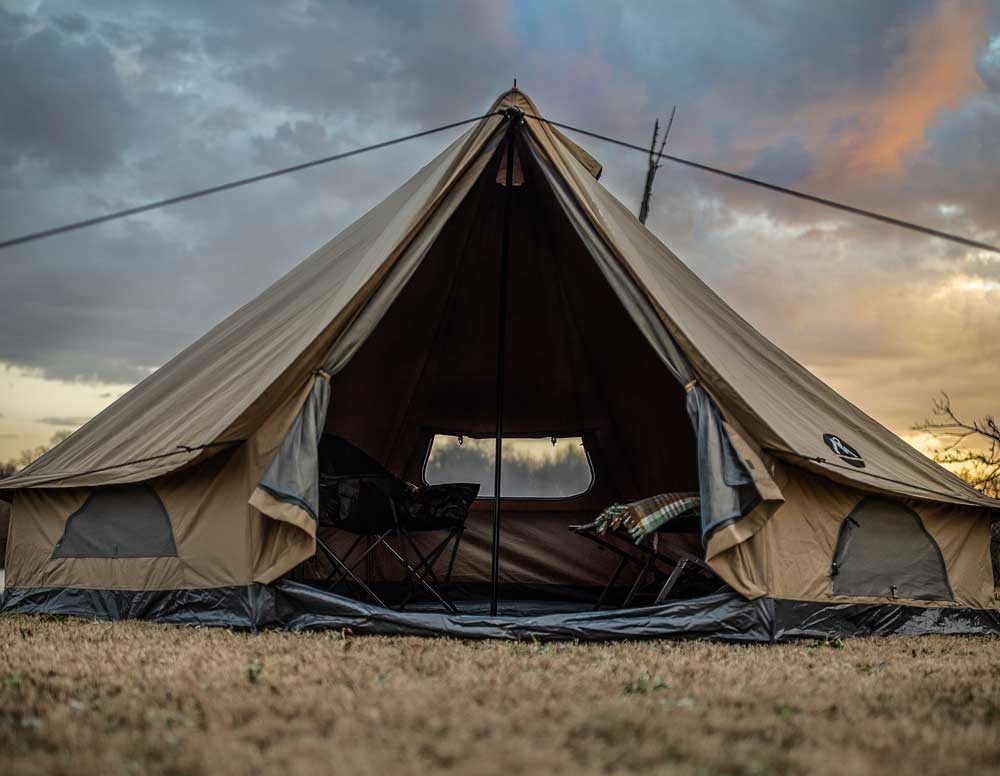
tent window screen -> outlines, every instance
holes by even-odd
[[[503,442],[502,497],[509,498],[565,499],[585,494],[594,483],[594,474],[589,455],[580,436],[554,438],[505,438]],[[480,497],[492,497],[494,493],[495,438],[473,438],[438,434],[433,437],[423,472],[425,482],[432,485],[459,482],[480,484]]]
[[[91,493],[81,508],[69,517],[62,537],[55,547],[51,558],[121,558],[176,557],[177,551],[168,514],[156,493],[149,486],[138,484],[100,489]]]
[[[866,497],[860,501],[841,525],[832,566],[833,592],[838,595],[869,596],[925,600],[954,600],[945,565],[939,547],[924,527],[918,515],[903,505],[886,498]]]

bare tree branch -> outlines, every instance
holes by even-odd
[[[942,392],[940,397],[933,400],[931,418],[913,426],[913,430],[921,431],[932,435],[942,446],[932,452],[934,459],[940,463],[956,467],[958,473],[972,485],[987,495],[1000,499],[1000,426],[994,415],[987,415],[980,419],[969,421],[960,418],[953,409],[948,393]]]

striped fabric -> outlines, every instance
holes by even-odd
[[[698,508],[701,503],[697,493],[665,493],[627,504],[614,504],[603,511],[593,523],[582,527],[594,530],[600,534],[621,529],[626,530],[637,543],[666,524],[671,520]]]

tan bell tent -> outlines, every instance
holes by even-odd
[[[764,338],[722,301],[598,182],[601,165],[545,122],[527,96],[515,90],[501,96],[486,117],[366,215],[27,469],[0,485],[13,501],[3,610],[247,626],[351,627],[357,632],[449,633],[472,636],[597,638],[686,635],[758,640],[867,633],[1000,632],[993,599],[989,528],[999,506],[877,424]],[[435,438],[492,439],[500,421],[504,439],[582,439],[593,478],[585,491],[567,498],[477,498],[454,566],[456,587],[469,592],[463,613],[381,607],[316,584],[320,442],[329,435],[348,441],[401,479],[421,484]],[[648,606],[592,611],[587,593],[604,585],[617,559],[567,527],[588,522],[610,504],[690,490],[700,495],[700,515],[690,529],[657,537],[698,558],[711,578],[710,586]],[[476,610],[491,580],[499,584],[501,609],[493,617]],[[393,564],[373,560],[365,570],[370,583],[392,582]],[[559,606],[503,606],[531,590]],[[500,545],[493,534],[493,507],[499,506]]]

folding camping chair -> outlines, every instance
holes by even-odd
[[[667,599],[681,577],[689,567],[711,573],[711,569],[697,556],[674,547],[659,548],[658,533],[676,525],[678,520],[690,515],[698,508],[699,500],[695,494],[681,493],[668,493],[624,505],[615,505],[602,512],[594,522],[585,525],[569,526],[570,530],[619,556],[619,562],[595,603],[594,610],[600,609],[627,566],[631,564],[640,568],[621,606],[625,609],[631,605],[648,575],[652,573],[657,583],[663,580],[652,605],[658,605]],[[667,575],[662,572],[658,565],[666,565],[670,570]]]
[[[317,547],[334,567],[326,581],[332,588],[343,582],[354,585],[371,600],[381,606],[386,604],[357,574],[357,568],[381,548],[402,567],[409,583],[409,589],[399,607],[406,607],[418,589],[423,589],[451,613],[457,611],[451,601],[446,597],[469,507],[478,494],[478,485],[456,484],[416,488],[385,471],[377,473],[338,475],[320,474],[321,511],[320,526],[355,534],[356,538],[345,553],[339,555],[325,542],[317,539]],[[411,534],[439,530],[445,534],[426,554],[421,551]],[[450,545],[451,553],[443,579],[438,578],[433,567]],[[415,565],[408,560],[410,550],[416,557]],[[355,555],[365,540],[367,545],[359,555]],[[399,550],[391,543],[390,539],[397,539]]]

